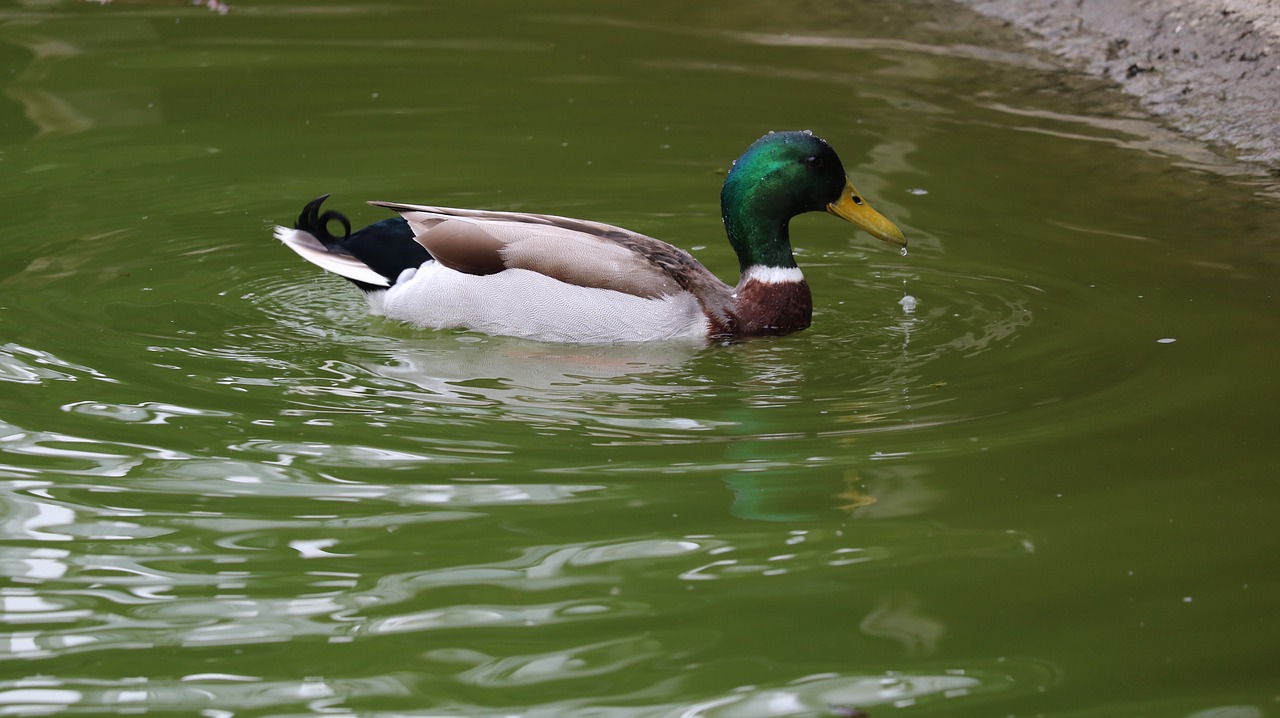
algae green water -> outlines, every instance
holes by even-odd
[[[1107,90],[1060,74],[941,3],[498,3],[466,4],[285,2],[233,4],[226,13],[188,4],[33,2],[0,4],[0,217],[0,715],[725,716],[1158,716],[1258,718],[1280,714],[1277,379],[1280,199],[1268,180],[1171,138]],[[322,192],[359,222],[387,217],[363,199],[537,211],[609,221],[676,242],[728,280],[737,266],[719,225],[718,190],[729,161],[767,129],[811,129],[832,142],[861,190],[913,240],[907,257],[825,215],[798,218],[791,231],[816,299],[814,327],[796,335],[723,346],[572,347],[411,328],[369,317],[357,292],[282,248],[268,232]]]

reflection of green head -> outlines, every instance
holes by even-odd
[[[721,209],[729,240],[739,258],[741,270],[756,265],[775,267],[796,267],[789,240],[788,225],[791,218],[805,212],[826,210],[828,205],[837,202],[847,181],[842,162],[827,142],[809,132],[772,132],[753,143],[735,163],[726,178],[721,195]]]

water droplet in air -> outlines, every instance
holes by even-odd
[[[916,309],[917,301],[912,295],[904,295],[902,299],[898,302],[906,313],[911,313]]]
[[[905,246],[900,249],[900,255],[904,257],[907,256],[908,252],[907,248]]]
[[[1157,340],[1157,343],[1166,344],[1170,344],[1176,342],[1176,338],[1162,338]]]

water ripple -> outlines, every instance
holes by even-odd
[[[10,382],[26,384],[38,384],[48,380],[59,381],[74,381],[90,379],[105,382],[118,383],[118,381],[95,369],[62,359],[49,352],[10,342],[0,346],[0,382]]]

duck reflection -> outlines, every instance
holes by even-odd
[[[395,381],[414,385],[431,395],[434,402],[464,404],[500,404],[508,408],[555,409],[593,417],[599,422],[630,414],[627,397],[680,394],[697,391],[679,380],[681,368],[703,348],[697,343],[673,343],[564,346],[495,337],[480,338],[469,334],[441,348],[402,346],[383,363],[367,366],[372,372]],[[662,423],[686,426],[691,420],[671,418]]]

